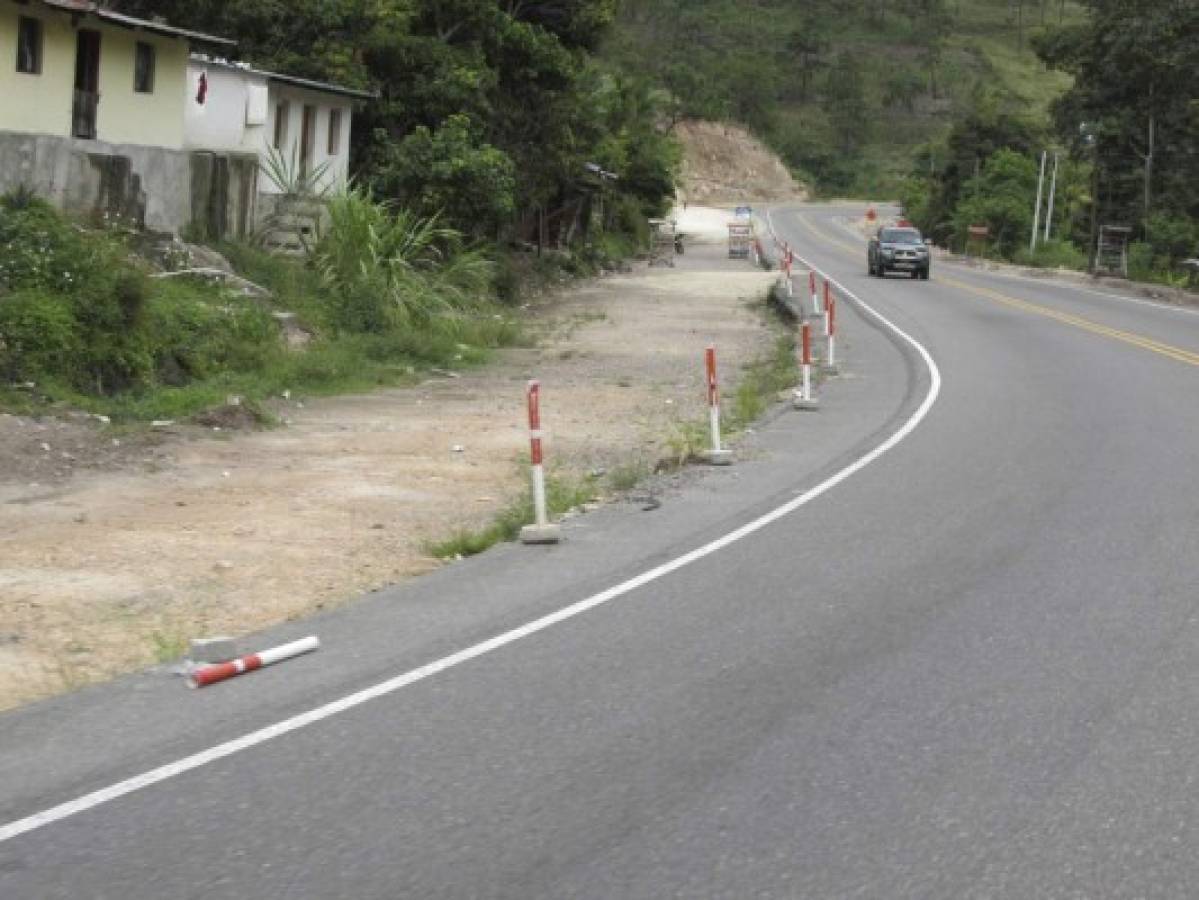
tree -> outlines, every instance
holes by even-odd
[[[980,174],[966,182],[953,217],[955,235],[964,242],[968,227],[973,224],[986,224],[990,230],[990,238],[996,248],[1004,255],[1011,255],[1029,236],[1033,221],[1033,210],[1038,172],[1037,164],[1029,157],[1005,148],[997,151],[987,161]]]
[[[371,167],[371,185],[376,195],[398,199],[401,204],[423,216],[437,216],[468,227],[467,234],[477,238],[493,238],[512,221],[515,211],[515,170],[511,159],[500,150],[483,142],[467,116],[458,114],[448,117],[435,131],[422,125],[398,143],[380,141],[383,152]]]
[[[824,107],[834,129],[841,152],[848,156],[853,156],[868,137],[870,124],[870,113],[864,89],[864,81],[859,63],[850,51],[841,51],[829,71],[824,93]]]
[[[1036,52],[1048,65],[1074,75],[1074,84],[1053,106],[1056,128],[1079,158],[1092,157],[1102,177],[1102,219],[1141,223],[1147,229],[1149,216],[1158,211],[1199,221],[1199,118],[1195,114],[1194,60],[1199,58],[1199,5],[1191,0],[1142,0],[1133,11],[1120,0],[1089,0],[1090,16],[1086,24],[1058,29],[1035,41]]]

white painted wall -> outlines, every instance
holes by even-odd
[[[329,163],[320,185],[335,190],[345,184],[348,176],[350,137],[353,107],[350,99],[338,94],[294,86],[271,80],[266,74],[225,64],[192,60],[188,69],[185,126],[185,147],[196,149],[256,153],[264,166],[274,141],[277,110],[281,102],[286,104],[285,141],[279,149],[287,161],[299,159],[304,105],[312,105],[316,111],[312,159],[313,168]],[[251,94],[256,90],[267,90],[265,122],[255,125],[247,112],[254,112]],[[340,134],[333,153],[329,152],[330,113],[335,109],[341,112]],[[196,97],[201,73],[207,73],[208,90],[205,104],[197,104]],[[265,176],[260,178],[259,191],[275,195],[280,190]]]
[[[263,149],[267,131],[265,125],[247,125],[247,113],[250,91],[253,86],[260,90],[267,90],[266,76],[218,64],[202,64],[193,60],[189,65],[185,89],[185,146],[190,149],[258,153]],[[208,89],[204,105],[196,102],[201,73],[208,77]]]
[[[312,163],[314,168],[327,164],[327,168],[321,180],[321,186],[334,190],[344,186],[348,177],[348,168],[352,106],[347,99],[339,95],[316,91],[276,82],[270,84],[269,112],[266,133],[268,140],[273,140],[275,132],[275,119],[280,102],[286,103],[287,125],[284,146],[279,148],[287,160],[299,159],[304,105],[312,105],[316,111]],[[330,114],[335,108],[341,111],[340,137],[333,155],[328,152]],[[261,189],[264,193],[279,193],[269,179],[264,179]]]

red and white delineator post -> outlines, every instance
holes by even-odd
[[[793,403],[795,409],[809,411],[813,411],[819,408],[819,402],[812,394],[812,342],[811,323],[805,320],[801,326],[801,349],[800,358],[802,379],[801,388],[795,391]]]
[[[705,354],[711,447],[704,455],[707,462],[713,465],[730,465],[732,460],[731,450],[722,447],[720,428],[719,397],[715,345],[709,345]]]
[[[824,300],[823,305],[824,331],[824,335],[827,339],[831,334],[831,323],[830,308],[833,302],[830,281],[826,278],[823,283]]]
[[[203,687],[316,650],[319,646],[319,639],[314,635],[302,639],[225,662],[200,667],[191,672],[188,682],[189,687],[197,688]]]
[[[826,374],[836,374],[838,370],[836,360],[836,304],[835,299],[831,294],[827,299],[826,313],[827,333],[827,351],[826,358],[823,369]]]
[[[821,315],[821,308],[819,296],[817,290],[816,272],[809,270],[809,289],[812,305],[812,316]]]
[[[793,254],[788,245],[784,243],[783,264],[787,294],[788,298],[794,297],[794,286],[792,276],[792,272]]]
[[[532,380],[527,383],[526,393],[529,428],[533,499],[535,522],[523,527],[520,534],[521,542],[527,544],[544,544],[557,543],[560,539],[560,531],[558,526],[551,524],[548,519],[542,443],[543,435],[541,428],[539,405],[540,385],[538,380]]]

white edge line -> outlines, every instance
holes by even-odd
[[[818,498],[884,455],[911,434],[926,416],[940,394],[941,374],[930,354],[916,340],[830,277],[843,293],[913,347],[922,358],[931,376],[930,390],[915,413],[883,443],[816,486],[754,520],[698,548],[581,601],[435,661],[313,709],[31,815],[0,826],[1,843],[233,755],[367,703],[541,631],[629,593],[716,552],[760,530]],[[774,230],[768,211],[767,218],[772,234]]]

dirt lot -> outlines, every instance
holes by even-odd
[[[441,565],[426,554],[429,541],[486,523],[524,487],[523,386],[529,377],[541,378],[549,457],[554,466],[580,473],[664,457],[671,421],[699,418],[703,410],[702,348],[715,340],[727,380],[770,347],[770,327],[749,302],[763,297],[772,276],[724,258],[721,246],[691,247],[676,268],[645,268],[578,287],[529,311],[530,327],[540,338],[536,349],[506,351],[484,369],[433,378],[416,387],[314,401],[279,399],[276,410],[287,426],[258,433],[169,428],[130,437],[86,417],[39,421],[0,415],[0,709],[176,656],[188,636],[244,632],[332,605]]]

